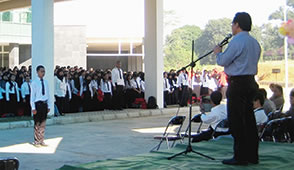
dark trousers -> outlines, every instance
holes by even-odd
[[[189,95],[188,86],[182,86],[182,94],[180,102],[180,106],[183,107],[183,106],[187,106],[188,98],[189,100]]]
[[[17,100],[17,95],[15,94],[9,94],[9,99],[11,100],[7,101],[8,107],[8,113],[11,113],[15,115],[13,116],[15,116],[19,115],[17,113],[19,106]]]
[[[122,109],[123,107],[123,102],[124,104],[123,98],[124,100],[123,95],[124,95],[123,92],[123,86],[121,85],[116,85],[116,90],[113,91],[113,99],[114,109]]]
[[[111,102],[112,98],[111,93],[104,93],[103,105],[104,109],[108,109],[108,110],[112,109],[111,104]]]
[[[30,95],[26,95],[25,97],[25,101],[23,105],[24,107],[24,115],[27,116],[31,116],[31,110],[30,99]]]
[[[206,131],[202,131],[201,133],[197,134],[194,136],[193,137],[192,143],[193,142],[197,142],[206,141],[212,139],[214,136],[215,138],[219,136],[227,135],[230,133],[228,132],[216,132],[218,131],[214,132],[216,131],[210,126],[209,127]]]
[[[63,114],[64,113],[64,109],[65,97],[61,97],[55,96],[55,101],[56,99],[55,103],[57,107],[60,114]]]
[[[234,159],[241,161],[247,161],[249,160],[254,161],[258,160],[258,148],[259,142],[257,129],[256,122],[253,109],[253,99],[256,94],[258,89],[258,85],[255,81],[254,76],[235,76],[229,78],[229,84],[227,94],[227,100],[228,98],[227,105],[228,113],[229,129],[234,139]]]
[[[34,139],[36,144],[40,144],[44,142],[45,129],[47,116],[48,108],[48,107],[47,103],[43,102],[36,102],[35,105],[37,113],[33,116],[34,120]]]

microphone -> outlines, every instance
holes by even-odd
[[[229,39],[232,37],[232,34],[228,34],[223,41],[222,41],[217,45],[221,47],[227,44]]]

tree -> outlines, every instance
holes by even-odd
[[[187,64],[189,64],[191,55],[191,51],[192,41],[193,40],[197,39],[200,35],[201,33],[201,29],[197,26],[187,25],[173,30],[171,34],[166,37],[166,40],[164,50],[165,55],[164,58],[164,67],[167,71],[173,68],[174,69],[178,69]]]
[[[206,25],[204,30],[199,38],[196,40],[195,45],[195,50],[196,54],[201,56],[202,55],[213,49],[215,45],[216,45],[223,40],[225,36],[229,33],[231,33],[231,19],[225,18],[221,19],[213,20],[209,20],[207,25]],[[204,58],[199,62],[202,64],[215,64],[216,62],[216,57],[212,55]]]
[[[284,19],[283,15],[284,17],[284,7],[280,7],[277,11],[273,12],[269,17],[270,20],[282,20]],[[294,0],[288,0],[287,3],[288,8],[287,15],[288,19],[294,19]]]

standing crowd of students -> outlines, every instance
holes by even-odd
[[[197,70],[197,71],[193,73],[193,77],[191,77],[188,71],[184,70],[178,71],[172,70],[169,72],[163,72],[164,86],[163,90],[164,92],[164,102],[165,106],[169,105],[178,104],[181,106],[187,106],[187,102],[189,99],[189,94],[190,94],[189,90],[191,90],[194,95],[199,98],[201,96],[210,95],[214,91],[219,90],[225,98],[228,84],[227,82],[227,78],[226,74],[222,71],[220,72],[214,69],[210,71],[206,70],[201,71]]]
[[[144,76],[144,72],[124,72],[121,68],[121,63],[119,60],[113,69],[102,70],[100,69],[95,70],[93,69],[86,70],[82,68],[69,66],[65,67],[56,66],[54,73],[54,87],[55,109],[55,116],[64,115],[65,113],[69,113],[104,110],[121,110],[125,108],[130,108],[134,107],[134,101],[138,98],[144,98],[145,87]],[[15,116],[31,116],[30,98],[31,72],[31,66],[27,67],[20,67],[22,68],[14,67],[13,69],[5,68],[0,68],[0,117]]]

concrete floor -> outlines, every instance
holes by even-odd
[[[161,134],[161,131],[165,128],[155,129],[144,129],[147,128],[165,127],[168,121],[173,115],[165,115],[149,117],[133,118],[118,120],[114,120],[76,124],[60,125],[48,126],[46,130],[46,137],[49,147],[45,148],[36,148],[28,144],[28,142],[32,142],[33,136],[33,128],[24,128],[5,130],[0,131],[0,157],[17,157],[20,161],[20,170],[33,170],[37,169],[42,170],[51,170],[59,168],[65,164],[74,165],[113,158],[124,157],[149,152],[152,147],[156,145],[158,141],[153,139],[153,134]],[[143,132],[134,131],[134,129],[143,129]],[[166,146],[164,142],[161,149],[166,149]],[[183,128],[186,129],[187,120]]]

